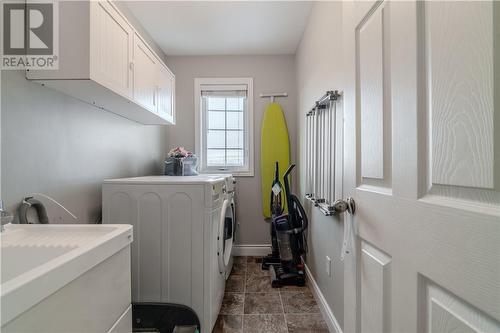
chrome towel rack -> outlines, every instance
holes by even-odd
[[[327,216],[342,213],[346,211],[354,214],[355,208],[354,200],[350,197],[347,201],[335,199],[335,187],[336,161],[337,109],[340,105],[341,93],[337,90],[332,90],[326,92],[321,98],[317,100],[312,108],[306,115],[306,198],[312,202]]]

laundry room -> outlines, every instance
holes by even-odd
[[[500,1],[328,1],[6,0],[1,2],[0,144],[0,332],[80,333],[199,333],[500,332]]]

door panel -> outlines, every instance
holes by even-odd
[[[383,69],[383,12],[381,8],[371,15],[361,27],[358,31],[359,82],[360,104],[361,115],[360,119],[361,127],[361,172],[363,178],[367,178],[384,179],[384,164],[383,155],[384,147],[383,136],[384,128],[383,124],[384,112],[384,107],[383,94],[378,93],[384,89],[383,84],[384,76]]]
[[[356,71],[358,76],[357,89],[359,97],[359,113],[358,120],[360,148],[359,152],[361,167],[359,185],[391,194],[391,130],[390,84],[389,51],[390,44],[389,17],[389,8],[383,3],[364,17],[356,29]]]
[[[161,116],[173,124],[175,123],[174,109],[175,105],[174,103],[175,95],[175,78],[173,74],[166,68],[160,64],[159,66],[158,97],[158,112],[160,116]]]
[[[196,272],[192,269],[194,253],[193,252],[192,235],[193,229],[197,222],[193,220],[194,202],[196,201],[188,194],[180,192],[172,193],[168,198],[169,221],[168,236],[168,245],[165,246],[172,251],[165,269],[168,269],[168,293],[162,293],[169,302],[190,305],[194,299],[192,286],[193,282],[192,278],[187,278]]]
[[[91,38],[91,55],[90,59],[91,77],[95,80],[116,92],[132,99],[132,75],[130,67],[132,52],[133,29],[121,15],[116,11],[112,5],[105,1],[91,2],[90,36]]]
[[[459,5],[447,2],[438,1],[425,3],[425,41],[427,76],[426,83],[428,87],[429,103],[431,148],[430,152],[432,185],[459,186],[473,188],[494,189],[494,175],[493,132],[494,128],[493,81],[493,2],[466,2]]]
[[[445,2],[429,2],[423,6],[420,24],[425,25],[425,61],[426,73],[425,82],[427,93],[427,124],[424,134],[430,138],[426,155],[429,167],[426,175],[425,194],[432,200],[459,208],[472,209],[477,205],[477,210],[489,209],[500,206],[500,195],[498,178],[500,174],[500,155],[495,156],[495,121],[498,133],[499,106],[494,105],[495,91],[500,83],[494,81],[495,72],[499,72],[498,65],[494,69],[494,44],[498,46],[498,33],[494,40],[494,11],[492,2],[465,2],[458,5]],[[497,21],[495,26],[500,27]]]
[[[137,199],[137,219],[140,223],[135,224],[136,234],[141,236],[136,237],[137,247],[137,279],[134,284],[134,293],[137,301],[158,302],[162,301],[162,293],[167,287],[164,283],[162,273],[163,263],[165,259],[162,252],[157,250],[163,248],[164,239],[161,237],[164,230],[162,211],[162,201],[159,193],[149,192],[144,192]]]
[[[136,33],[134,39],[134,100],[141,105],[150,111],[157,112],[157,97],[158,61],[150,49]]]
[[[358,232],[355,251],[345,260],[345,287],[344,332],[499,332],[500,328],[500,156],[500,103],[500,67],[494,60],[499,59],[500,43],[498,4],[490,2],[379,2],[343,4],[345,38],[343,42],[345,66],[344,112],[345,126],[345,196],[354,196],[357,208],[354,222]]]
[[[390,308],[391,280],[391,257],[366,242],[361,242],[360,268],[361,300],[362,307],[361,312],[361,330],[364,331],[388,332],[390,327]]]
[[[425,322],[429,332],[498,332],[498,322],[484,314],[479,310],[475,308],[433,283],[424,279],[424,284],[426,297],[424,306],[426,315]]]

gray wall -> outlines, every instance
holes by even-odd
[[[239,244],[269,244],[269,224],[264,219],[261,212],[260,153],[260,130],[263,113],[269,100],[259,98],[259,93],[287,91],[290,97],[277,99],[284,109],[290,136],[292,155],[292,161],[295,161],[296,133],[296,102],[294,57],[290,55],[277,56],[190,56],[168,57],[167,63],[176,75],[176,98],[177,124],[169,130],[168,139],[170,147],[183,146],[193,151],[195,146],[194,121],[194,77],[254,77],[254,125],[255,171],[254,177],[239,177],[237,185],[237,214],[240,224],[239,233],[237,237]]]
[[[163,167],[163,160],[167,152],[166,133],[169,127],[161,126],[145,126],[96,108],[53,90],[25,80],[23,71],[1,71],[1,197],[9,210],[14,211],[24,195],[36,192],[44,193],[54,198],[65,206],[78,217],[80,223],[94,222],[101,213],[101,184],[103,179],[112,178],[156,174],[162,173]],[[158,54],[165,60],[165,56],[123,4],[118,3],[119,7]]]
[[[35,192],[45,193],[59,201],[77,216],[80,223],[94,222],[101,209],[101,184],[103,179],[130,176],[157,174],[162,170],[162,161],[166,153],[166,127],[141,125],[111,113],[103,111],[46,87],[27,81],[24,77],[24,72],[16,71],[4,71],[2,75],[1,142],[1,188],[2,198],[10,210],[15,209],[24,195]]]
[[[298,143],[298,153],[300,157],[300,165],[304,165],[305,127],[304,129],[305,114],[325,91],[337,89],[342,90],[341,79],[341,71],[342,59],[341,55],[342,35],[342,2],[318,2],[313,5],[308,24],[296,54],[296,66],[298,101],[298,109],[297,118],[299,136]],[[307,203],[310,220],[309,241],[309,252],[307,256],[307,265],[311,270],[320,288],[340,325],[343,326],[343,265],[339,258],[342,244],[343,228],[337,217],[325,217],[317,208],[312,207]],[[305,170],[299,166],[300,174],[299,187],[302,199],[304,197],[305,179]],[[332,276],[326,275],[326,255],[332,259]],[[331,38],[337,36],[337,40]]]

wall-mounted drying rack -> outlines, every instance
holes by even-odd
[[[307,116],[319,109],[319,110],[323,109],[327,109],[330,105],[329,105],[331,101],[336,101],[341,97],[341,93],[337,90],[333,90],[335,91],[327,91],[320,99],[316,101],[314,106],[312,108],[307,114]]]
[[[284,93],[266,93],[268,94],[261,93],[260,96],[262,98],[270,98],[271,103],[274,103],[276,97],[288,97],[288,93],[286,92],[282,92]]]
[[[336,170],[336,161],[341,160],[342,148],[342,114],[337,115],[337,107],[339,107],[341,94],[338,90],[328,91],[320,98],[306,115],[306,198],[312,202],[320,209],[322,213],[328,216],[341,213],[348,211],[353,213],[355,208],[353,200],[336,200],[336,183],[341,185],[341,164],[340,169]],[[339,126],[337,131],[337,121]]]

